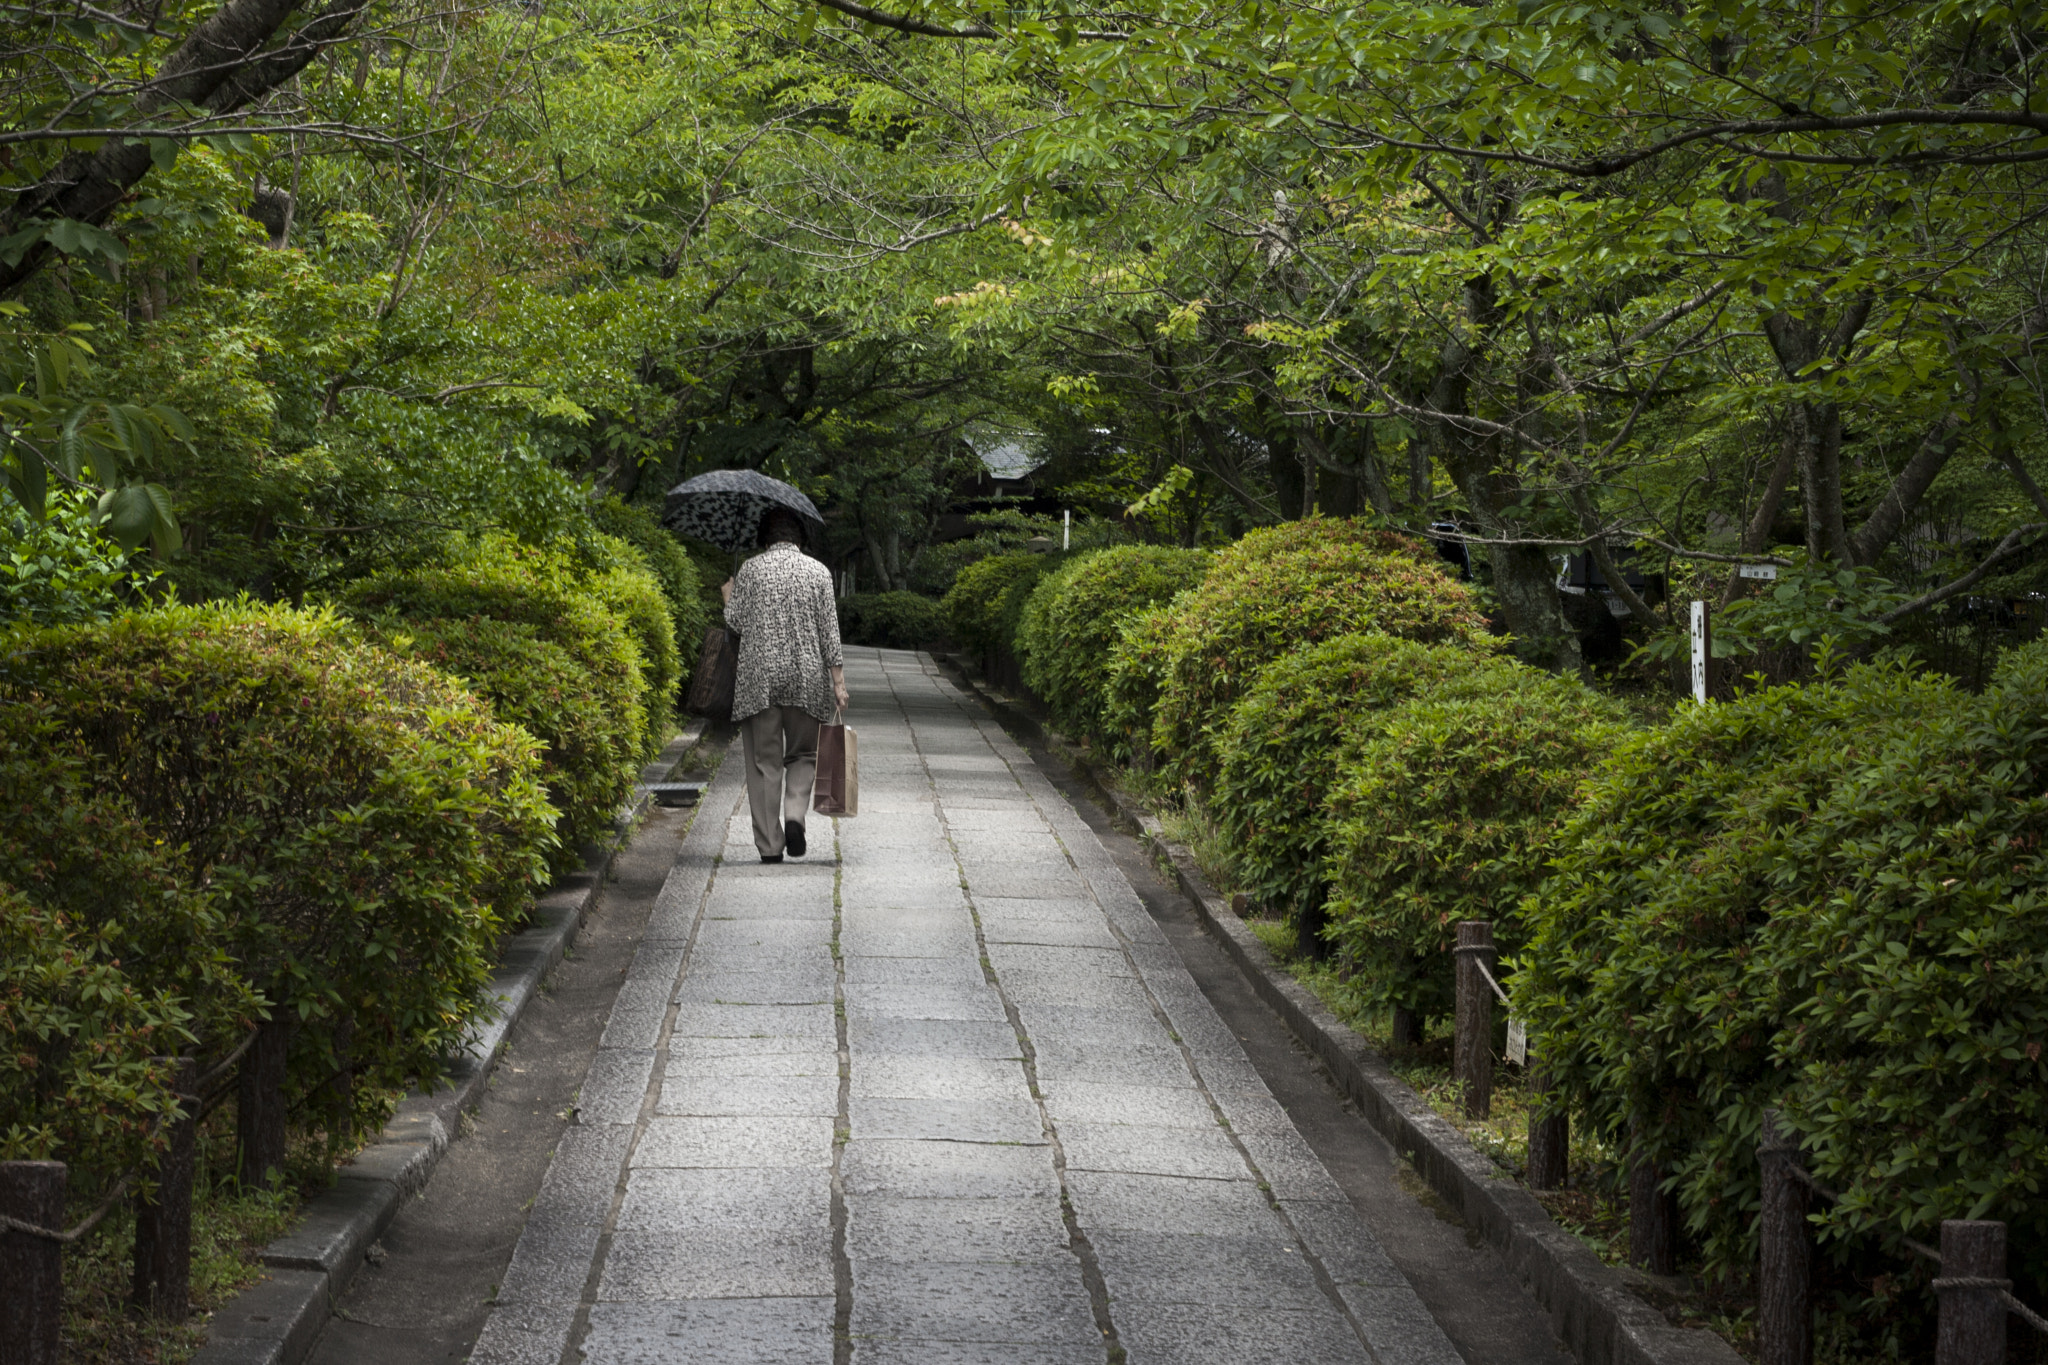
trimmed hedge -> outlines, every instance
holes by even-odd
[[[631,636],[638,649],[639,666],[645,687],[646,715],[640,750],[641,761],[651,761],[665,744],[676,709],[684,671],[670,601],[640,555],[626,542],[600,535],[597,545],[610,562],[583,579],[585,588]]]
[[[1460,677],[1501,665],[1464,648],[1423,644],[1382,634],[1346,635],[1284,655],[1261,672],[1245,699],[1234,708],[1218,740],[1219,776],[1208,808],[1234,843],[1238,872],[1251,892],[1269,907],[1314,921],[1324,899],[1328,822],[1325,804],[1346,758],[1391,709]]]
[[[1101,710],[1103,739],[1113,757],[1122,762],[1149,763],[1152,757],[1154,719],[1172,654],[1176,616],[1171,603],[1141,610],[1123,619],[1117,629],[1117,639],[1105,663]]]
[[[1314,518],[1254,532],[1218,554],[1202,585],[1175,600],[1165,673],[1153,726],[1153,742],[1179,777],[1205,792],[1214,786],[1220,764],[1215,745],[1232,708],[1273,660],[1294,649],[1343,635],[1376,632],[1427,642],[1481,643],[1486,627],[1468,590],[1450,577],[1435,554],[1419,543],[1348,520]]]
[[[461,687],[431,668],[364,645],[332,614],[242,604],[154,609],[98,625],[49,628],[8,637],[0,664],[0,730],[10,747],[36,743],[52,724],[82,747],[91,791],[126,802],[152,848],[161,846],[184,887],[204,887],[224,919],[217,941],[201,936],[179,951],[202,956],[217,947],[266,999],[273,1023],[292,1032],[289,1091],[301,1102],[316,1093],[351,1097],[331,1123],[344,1134],[378,1118],[384,1092],[437,1075],[479,1011],[498,931],[544,874],[552,817],[536,780],[535,744],[525,733],[498,723]],[[185,918],[122,931],[174,939],[188,931],[191,913],[166,902],[160,912]],[[9,859],[11,877],[32,884],[19,851]],[[338,1069],[356,1085],[332,1087]]]
[[[64,735],[63,714],[43,701],[15,701],[0,709],[0,807],[8,816],[0,842],[0,1116],[0,1160],[66,1160],[73,1194],[87,1196],[166,1144],[158,1122],[177,1111],[173,1068],[162,1059],[192,1049],[222,1049],[243,1035],[259,1009],[259,1001],[223,953],[226,921],[216,896],[183,882],[175,849],[152,838],[119,791],[95,791],[87,753]]]
[[[2009,655],[1982,697],[1895,663],[1859,665],[1820,685],[1776,687],[1679,713],[1670,725],[1621,744],[1563,834],[1555,873],[1524,909],[1534,933],[1511,987],[1550,1075],[1594,1128],[1620,1140],[1637,1124],[1643,1150],[1666,1165],[1691,1230],[1715,1264],[1748,1265],[1758,1189],[1754,1148],[1762,1108],[1777,1105],[1804,1136],[1806,1165],[1844,1198],[1815,1212],[1826,1233],[1895,1242],[1900,1233],[1930,1239],[1942,1218],[1992,1217],[2009,1223],[2015,1277],[2040,1287],[2048,1267],[2048,865],[2048,646]]]
[[[947,617],[940,600],[908,590],[854,595],[841,598],[837,603],[842,643],[898,649],[914,649],[946,639]]]
[[[543,745],[541,777],[560,815],[556,868],[574,867],[580,846],[608,832],[654,739],[647,715],[647,690],[639,647],[601,599],[577,583],[575,571],[556,556],[502,538],[488,538],[455,564],[385,574],[352,586],[343,602],[378,640],[459,677],[491,704],[499,719],[522,726]]]
[[[629,545],[658,585],[670,616],[674,645],[679,654],[677,689],[687,685],[689,671],[694,668],[698,647],[710,618],[701,575],[695,562],[674,535],[666,530],[648,509],[622,502],[614,494],[590,504],[590,518],[599,531]]]
[[[983,558],[961,569],[942,602],[954,641],[979,653],[1011,644],[1012,632],[1005,628],[1004,615],[1010,592],[1016,585],[1033,583],[1048,568],[1047,556],[1029,552],[1016,552]]]
[[[1026,685],[1045,702],[1060,725],[1073,735],[1098,740],[1108,738],[1105,691],[1111,655],[1120,642],[1122,627],[1138,611],[1164,603],[1201,581],[1211,560],[1207,552],[1148,546],[1119,546],[1079,556],[1039,579],[1024,608],[1015,643]]]
[[[1573,677],[1559,676],[1503,658],[1475,671],[1467,667],[1354,731],[1328,802],[1326,935],[1355,969],[1348,988],[1370,1007],[1402,1006],[1421,1019],[1451,1014],[1455,1006],[1452,951],[1459,919],[1491,919],[1502,952],[1518,952],[1526,937],[1518,906],[1542,881],[1581,783],[1629,729],[1627,712]]]

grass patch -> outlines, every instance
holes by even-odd
[[[334,1153],[321,1131],[294,1132],[287,1148],[286,1178],[277,1189],[243,1191],[234,1180],[235,1138],[234,1108],[230,1102],[200,1123],[194,1180],[190,1317],[175,1323],[138,1316],[130,1309],[135,1231],[132,1204],[117,1208],[94,1232],[66,1252],[63,1271],[64,1311],[62,1362],[66,1365],[183,1365],[205,1341],[210,1314],[266,1273],[258,1258],[262,1247],[290,1229],[307,1197],[334,1183]]]

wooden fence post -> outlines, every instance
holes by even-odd
[[[197,1079],[196,1063],[182,1058],[175,1071],[174,1089],[186,1103],[186,1115],[168,1126],[168,1144],[156,1171],[154,1199],[137,1198],[132,1293],[135,1308],[169,1321],[182,1321],[189,1311],[192,1183],[195,1159],[197,1097],[192,1095]]]
[[[1494,997],[1480,964],[1490,971],[1495,961],[1492,921],[1459,921],[1455,963],[1456,1001],[1456,1023],[1453,1072],[1463,1086],[1465,1109],[1469,1118],[1488,1118],[1493,1079],[1492,1020]]]
[[[1532,1108],[1528,1131],[1527,1180],[1531,1188],[1539,1190],[1561,1189],[1566,1185],[1569,1175],[1570,1122],[1568,1114],[1561,1111],[1547,1117],[1539,1116],[1537,1109]],[[1547,1075],[1539,1066],[1532,1069],[1529,1079],[1532,1104],[1539,1107],[1552,1094]]]
[[[1660,1190],[1664,1174],[1661,1167],[1639,1148],[1631,1160],[1630,1180],[1629,1262],[1650,1274],[1669,1276],[1676,1274],[1676,1250],[1677,1214],[1675,1193]]]
[[[1988,1220],[1943,1220],[1940,1233],[1941,1274],[1933,1283],[1940,1300],[1935,1365],[2004,1365],[2007,1310],[1997,1290],[2010,1284],[2006,1277],[2006,1224]]]
[[[63,1244],[39,1235],[0,1229],[0,1365],[58,1365],[60,1341]],[[62,1227],[67,1169],[64,1163],[49,1161],[0,1161],[0,1214],[54,1230]]]
[[[1774,1109],[1765,1109],[1757,1153],[1761,1176],[1757,1327],[1760,1365],[1810,1365],[1813,1358],[1813,1320],[1810,1296],[1814,1241],[1808,1218],[1811,1190],[1795,1171],[1800,1159],[1798,1136]]]

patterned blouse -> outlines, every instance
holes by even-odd
[[[826,723],[834,717],[834,697],[829,670],[844,664],[830,569],[792,544],[778,542],[740,566],[725,613],[728,626],[741,634],[732,717],[738,721],[772,706],[793,706]]]

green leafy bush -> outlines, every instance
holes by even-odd
[[[1292,914],[1320,909],[1323,899],[1328,828],[1325,804],[1345,758],[1391,710],[1425,692],[1499,664],[1464,647],[1428,645],[1380,634],[1344,635],[1286,654],[1265,668],[1226,722],[1218,743],[1219,777],[1208,806],[1237,849],[1237,873],[1250,891],[1268,906]]]
[[[670,603],[652,572],[628,543],[609,537],[599,536],[598,549],[611,562],[584,577],[583,586],[630,635],[638,651],[638,662],[645,689],[646,723],[642,730],[640,758],[651,761],[668,739],[684,672]]]
[[[1105,689],[1110,658],[1120,641],[1122,626],[1134,613],[1165,602],[1201,581],[1211,558],[1205,552],[1148,546],[1120,546],[1073,558],[1039,580],[1024,608],[1015,641],[1026,685],[1044,701],[1060,725],[1074,735],[1097,739],[1106,738]]]
[[[145,1157],[159,1118],[178,1112],[172,1067],[159,1058],[186,1047],[189,1013],[174,995],[142,988],[125,972],[117,924],[85,924],[0,885],[0,1110],[6,1117],[0,1136],[0,1160],[65,1160],[78,1169],[71,1179],[87,1191]]]
[[[674,535],[662,527],[649,509],[620,501],[614,494],[590,505],[591,519],[600,532],[630,544],[653,575],[668,605],[675,648],[680,652],[678,686],[685,685],[709,618],[702,576],[695,562]]]
[[[1174,601],[1171,642],[1151,738],[1178,776],[1206,793],[1218,776],[1215,744],[1230,711],[1271,661],[1294,649],[1342,635],[1376,632],[1427,642],[1479,642],[1486,630],[1467,590],[1450,577],[1427,546],[1347,520],[1315,518],[1251,533],[1217,555],[1202,585]]]
[[[1025,551],[983,558],[962,568],[942,602],[953,640],[971,650],[981,652],[1009,645],[1011,638],[1002,624],[1009,591],[1019,583],[1031,583],[1046,569],[1045,556]]]
[[[855,594],[838,600],[841,639],[844,643],[896,649],[915,649],[945,639],[947,632],[947,615],[939,600],[914,591],[896,591],[881,593]]]
[[[1467,665],[1355,733],[1330,798],[1326,870],[1330,889],[1325,932],[1355,969],[1348,987],[1371,1007],[1403,1006],[1421,1019],[1450,1014],[1455,1006],[1452,954],[1459,919],[1490,919],[1503,952],[1518,951],[1526,939],[1519,904],[1540,885],[1579,786],[1628,728],[1625,710],[1577,681],[1502,658],[1476,670]]]
[[[92,791],[121,796],[187,887],[205,887],[225,919],[220,946],[291,1034],[292,1090],[303,1100],[346,1068],[357,1108],[333,1119],[343,1129],[374,1119],[381,1092],[436,1075],[480,1008],[498,931],[544,874],[552,817],[536,780],[535,744],[437,671],[364,645],[333,615],[243,604],[133,612],[103,624],[51,628],[11,636],[0,659],[0,720],[17,746],[53,725],[85,749]]]
[[[343,602],[381,642],[461,678],[491,704],[499,719],[524,728],[542,744],[542,779],[561,817],[557,867],[574,866],[581,846],[609,831],[651,741],[639,648],[601,600],[581,586],[559,557],[492,537],[453,563],[385,574],[353,585]]]
[[[15,701],[0,708],[0,806],[9,816],[0,838],[0,1116],[0,1159],[59,1159],[69,1163],[71,1191],[85,1197],[163,1148],[160,1120],[175,1112],[172,1068],[162,1058],[184,1052],[217,1056],[245,1035],[259,1002],[223,952],[226,924],[216,897],[183,881],[176,851],[151,836],[119,791],[93,791],[86,753],[64,734],[63,715],[44,702]]]
[[[46,625],[108,618],[157,575],[132,564],[130,555],[96,527],[95,501],[83,492],[60,491],[51,496],[45,519],[36,523],[17,507],[0,514],[0,622]]]
[[[1780,1106],[1804,1137],[1806,1165],[1844,1197],[1817,1215],[1834,1237],[1932,1237],[1942,1217],[1994,1217],[2009,1222],[2016,1271],[2039,1285],[2048,1267],[2048,913],[2048,862],[2048,652],[2036,645],[2007,659],[1982,697],[1892,662],[1857,666],[1824,683],[1763,689],[1731,702],[1682,709],[1669,727],[1625,741],[1598,773],[1562,838],[1555,874],[1524,908],[1533,934],[1512,988],[1551,1074],[1594,1127],[1618,1138],[1638,1124],[1644,1150],[1666,1166],[1692,1231],[1719,1264],[1748,1263],[1757,1185],[1753,1148],[1763,1107]]]
[[[1153,727],[1160,694],[1165,683],[1175,641],[1176,616],[1170,603],[1143,609],[1123,619],[1117,629],[1117,637],[1105,664],[1101,708],[1103,741],[1116,760],[1149,763],[1153,752]]]

